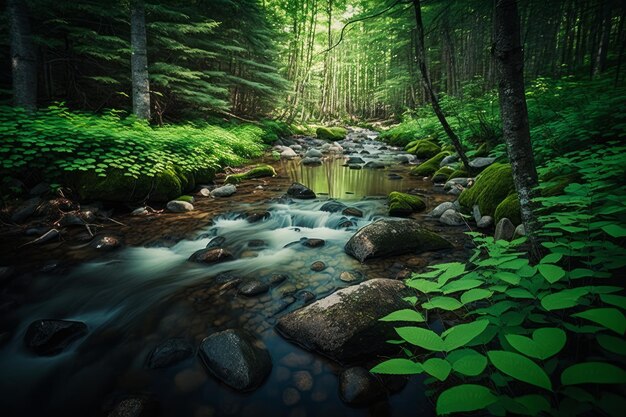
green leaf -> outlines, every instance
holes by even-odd
[[[481,374],[487,366],[487,358],[481,354],[472,349],[459,349],[448,354],[447,359],[452,365],[454,371],[467,376],[476,376]]]
[[[439,265],[437,266],[441,267],[445,267],[444,272],[439,276],[438,281],[440,285],[444,285],[449,279],[455,278],[461,275],[465,272],[465,264],[456,262],[454,263],[450,263]]]
[[[621,335],[623,335],[626,330],[626,319],[622,313],[622,312],[615,308],[597,308],[578,313],[572,315],[572,317],[580,317],[592,321],[605,327]]]
[[[626,310],[626,297],[624,296],[616,295],[602,294],[601,293],[600,298],[604,303],[613,305],[621,308],[625,310]]]
[[[575,364],[565,369],[561,375],[561,383],[564,385],[589,384],[622,384],[626,383],[626,372],[617,366],[604,362],[587,362]]]
[[[549,311],[568,308],[578,305],[578,299],[587,293],[587,290],[583,288],[576,288],[572,289],[568,289],[555,293],[546,296],[541,299],[541,304],[545,309]]]
[[[512,298],[527,299],[534,299],[535,297],[534,295],[527,290],[522,288],[513,288],[505,291],[505,292],[508,296]]]
[[[552,264],[556,263],[562,259],[563,255],[564,254],[556,253],[551,253],[542,258],[540,261],[541,264]]]
[[[626,235],[626,228],[616,224],[611,224],[609,225],[603,226],[601,229],[606,233],[615,238],[625,237]]]
[[[436,411],[438,415],[449,414],[457,412],[469,412],[483,409],[496,402],[497,398],[488,388],[480,385],[472,384],[464,384],[450,388],[445,391],[437,398]]]
[[[483,319],[465,324],[460,324],[450,328],[441,335],[445,337],[443,346],[445,351],[449,352],[465,345],[481,334],[488,326],[489,324],[488,320]]]
[[[463,304],[466,304],[491,297],[493,294],[493,292],[485,289],[475,288],[477,289],[472,289],[466,292],[461,295],[460,299]]]
[[[459,309],[463,306],[459,301],[451,297],[438,296],[433,298],[428,302],[422,304],[422,308],[429,309],[438,308],[444,310],[451,311]]]
[[[427,294],[433,292],[440,292],[440,285],[436,282],[431,280],[421,279],[409,279],[406,284],[408,287],[413,288],[423,293]]]
[[[518,351],[528,356],[539,359],[544,360],[560,352],[566,344],[566,334],[563,330],[556,328],[541,328],[533,331],[532,339],[521,335],[513,334],[509,334],[505,335],[506,340]]]
[[[443,287],[442,290],[444,294],[448,294],[453,293],[459,291],[467,290],[478,287],[484,282],[479,280],[473,279],[463,279],[461,280],[455,281],[448,284]]]
[[[404,309],[397,311],[393,312],[384,317],[379,319],[379,321],[387,321],[385,322],[394,321],[399,321],[420,322],[424,322],[425,320],[422,314],[414,310],[410,309]]]
[[[540,415],[543,413],[548,413],[550,409],[550,403],[544,396],[536,394],[531,394],[514,398],[514,401],[520,404],[528,410],[528,415],[535,416]]]
[[[498,272],[494,274],[494,277],[508,283],[513,285],[517,285],[520,283],[521,277],[514,273],[509,272],[505,271],[498,271]]]
[[[543,369],[530,359],[517,353],[505,351],[494,351],[487,352],[487,355],[492,364],[500,371],[516,379],[548,390],[552,390],[552,385],[550,379]]]
[[[442,338],[437,334],[431,330],[415,327],[400,327],[395,329],[399,336],[410,344],[432,351],[444,351],[444,344]]]
[[[445,381],[449,375],[451,371],[452,367],[448,361],[438,358],[431,358],[424,362],[422,366],[425,372],[441,381]]]
[[[603,334],[597,334],[596,338],[601,347],[611,352],[621,355],[626,355],[626,340],[614,336]]]
[[[423,372],[422,366],[420,364],[407,359],[397,358],[387,360],[377,365],[369,371],[373,373],[383,374],[404,375],[408,375],[419,374]]]
[[[539,264],[537,266],[538,270],[543,277],[550,283],[554,283],[558,281],[565,276],[565,270],[558,266],[550,264]]]
[[[519,258],[504,263],[499,266],[504,269],[508,269],[517,270],[528,265],[528,260],[526,259]]]

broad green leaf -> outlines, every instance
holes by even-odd
[[[425,320],[422,314],[414,310],[410,309],[405,309],[393,312],[384,317],[379,319],[381,321],[399,321],[420,322],[424,322]]]
[[[528,415],[535,416],[540,415],[543,413],[548,413],[550,409],[550,403],[544,396],[537,394],[531,394],[514,398],[513,400],[523,406],[528,411]]]
[[[582,268],[578,268],[571,271],[570,271],[569,275],[570,279],[577,279],[594,276],[594,271],[587,269]]]
[[[531,339],[525,336],[514,334],[508,334],[504,336],[510,345],[518,351],[528,356],[539,359],[544,360],[560,352],[566,344],[566,334],[563,330],[556,328],[542,328],[534,331]]]
[[[437,398],[436,411],[438,415],[449,414],[457,412],[469,412],[483,409],[497,401],[497,397],[491,392],[489,388],[480,385],[472,384],[464,384],[450,388],[445,391]]]
[[[499,271],[493,276],[496,278],[513,285],[517,285],[520,283],[521,277],[518,275],[514,273],[505,271]]]
[[[442,285],[446,284],[447,281],[453,278],[455,278],[461,275],[465,272],[465,264],[456,262],[457,263],[450,263],[437,266],[445,266],[444,272],[439,276],[438,281],[439,284]]]
[[[626,330],[626,319],[622,313],[622,312],[615,308],[597,308],[578,313],[572,315],[572,317],[580,317],[592,321],[605,327],[621,335],[623,335]]]
[[[422,366],[420,364],[407,359],[397,358],[393,359],[390,359],[379,364],[372,368],[370,372],[375,373],[383,374],[404,375],[408,375],[419,374],[423,372]]]
[[[463,280],[454,281],[444,286],[442,290],[444,294],[448,294],[453,293],[459,291],[467,290],[478,287],[483,284],[483,281],[478,280],[474,279],[461,279]]]
[[[447,360],[452,364],[452,368],[454,371],[467,376],[476,376],[481,374],[487,366],[487,358],[481,354],[472,349],[460,349],[452,352],[447,356]]]
[[[438,296],[433,298],[428,302],[422,304],[422,308],[429,309],[438,308],[444,310],[451,311],[459,309],[463,306],[459,301],[451,297]]]
[[[531,294],[528,290],[521,288],[511,288],[504,292],[511,298],[528,299],[533,299],[535,298],[532,293]]]
[[[621,308],[625,310],[626,310],[626,298],[625,296],[606,294],[602,294],[601,293],[600,298],[604,303],[613,305]]]
[[[564,254],[556,253],[551,253],[542,258],[540,261],[541,264],[552,264],[556,263],[562,259],[563,255]]]
[[[501,268],[506,269],[517,270],[528,265],[528,260],[526,259],[519,258],[504,263],[500,265]]]
[[[538,270],[543,277],[550,283],[554,283],[558,281],[565,276],[565,270],[558,266],[550,264],[539,264],[537,266]]]
[[[584,363],[577,363],[565,369],[561,375],[561,383],[564,385],[589,384],[622,384],[626,383],[626,371],[614,365],[604,362],[588,362]]]
[[[626,340],[614,336],[603,334],[597,334],[596,338],[601,347],[611,352],[622,355],[626,355]]]
[[[626,228],[616,224],[609,224],[611,225],[604,226],[603,225],[602,230],[611,236],[615,238],[625,237],[626,235]]]
[[[452,368],[449,362],[443,359],[437,358],[432,358],[425,361],[422,365],[423,369],[425,372],[441,381],[445,381],[449,375]]]
[[[461,295],[460,299],[463,304],[466,304],[491,297],[493,294],[493,292],[485,289],[476,288],[470,290],[466,292]]]
[[[435,281],[423,279],[409,279],[406,283],[407,287],[413,288],[423,293],[439,292],[441,286]]]
[[[583,402],[594,402],[595,400],[594,396],[588,392],[581,388],[574,386],[568,386],[560,389],[560,393],[561,393],[569,397],[577,400]]]
[[[492,364],[500,371],[516,379],[548,390],[552,390],[552,385],[548,376],[542,368],[530,359],[517,353],[505,351],[494,351],[487,352],[487,355]]]
[[[417,327],[400,327],[395,329],[401,338],[413,345],[432,351],[444,351],[444,344],[442,338],[434,332],[430,330]]]
[[[541,304],[544,308],[549,311],[561,309],[570,308],[578,305],[578,299],[587,293],[587,290],[583,288],[576,288],[570,289],[563,290],[559,292],[548,295],[542,298]]]
[[[444,350],[449,352],[465,345],[481,334],[488,326],[489,324],[488,320],[483,319],[470,323],[457,325],[446,330],[442,335],[444,338]]]

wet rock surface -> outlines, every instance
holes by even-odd
[[[87,334],[88,329],[85,323],[76,321],[48,319],[38,320],[30,324],[24,337],[24,343],[26,348],[38,355],[43,356],[52,356],[60,353],[71,344],[78,339]]]
[[[180,338],[174,338],[159,343],[149,355],[146,362],[146,366],[151,369],[164,368],[174,365],[192,356],[194,351],[193,347],[187,340]]]

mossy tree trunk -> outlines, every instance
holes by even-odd
[[[420,0],[413,0],[415,14],[417,37],[415,44],[415,57],[422,77],[423,83],[434,111],[444,130],[451,141],[463,164],[467,172],[471,175],[472,169],[462,147],[460,140],[454,132],[448,122],[439,104],[438,98],[433,89],[433,87],[426,64],[426,55],[424,43],[424,33],[421,12],[421,7]]]
[[[29,19],[28,6],[25,0],[8,0],[7,5],[7,15],[10,27],[10,43],[13,89],[14,105],[32,110],[36,109],[37,89],[37,72],[36,51],[32,39]]]
[[[149,79],[147,53],[145,10],[143,0],[131,0],[131,62],[132,84],[133,112],[139,119],[150,120],[150,108]]]
[[[520,23],[516,0],[495,0],[494,19],[494,35],[492,52],[496,65],[498,75],[499,99],[504,138],[512,170],[515,187],[518,194],[521,210],[521,217],[532,247],[532,254],[536,259],[540,253],[540,246],[536,235],[539,225],[534,213],[532,200],[535,194],[535,188],[538,184],[538,179],[530,135],[523,74],[524,58],[520,33]]]

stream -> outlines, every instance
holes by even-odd
[[[15,324],[0,345],[0,409],[3,415],[105,416],[123,398],[140,395],[154,399],[162,416],[389,416],[434,415],[433,405],[425,394],[421,376],[413,378],[399,393],[368,407],[358,408],[343,404],[338,394],[337,374],[343,369],[341,365],[302,349],[279,336],[273,328],[278,317],[341,289],[372,278],[397,278],[410,271],[422,270],[428,263],[467,259],[465,228],[446,227],[426,218],[426,213],[441,202],[453,199],[428,181],[408,176],[409,165],[399,163],[402,150],[387,148],[375,140],[375,132],[352,130],[344,144],[356,143],[349,155],[326,156],[321,166],[302,166],[300,159],[273,161],[279,178],[254,181],[230,197],[215,202],[198,200],[196,219],[176,222],[179,215],[163,215],[152,220],[136,220],[136,239],[129,237],[125,248],[91,257],[60,270],[52,269],[28,274],[28,296],[4,318]],[[257,335],[267,345],[273,364],[270,376],[260,388],[250,393],[237,393],[208,374],[196,354],[168,368],[147,369],[146,360],[156,345],[169,338],[182,338],[197,346],[209,334],[231,328],[243,328]],[[455,250],[399,256],[361,263],[344,253],[344,245],[359,228],[387,215],[386,196],[390,191],[414,191],[424,196],[428,210],[412,216],[455,244]],[[23,340],[29,323],[46,317],[86,322],[89,332],[56,356],[36,356],[24,349]],[[218,243],[233,254],[235,260],[209,266],[187,261],[193,252]],[[237,293],[236,283],[252,279],[271,282],[279,275],[284,277],[264,293],[250,298]],[[291,181],[301,182],[319,194],[315,200],[293,200],[281,198]],[[362,213],[361,217],[319,210],[331,198]],[[384,169],[354,169],[344,166],[347,156],[384,164]],[[323,239],[321,247],[305,246],[306,239]],[[75,260],[90,248],[70,248]],[[52,248],[48,255],[58,262],[62,248]],[[319,272],[311,269],[312,263],[322,261],[327,267]],[[338,277],[348,271],[356,280],[346,283]],[[166,236],[178,233],[180,238],[169,240]],[[150,234],[150,243],[141,240]]]

